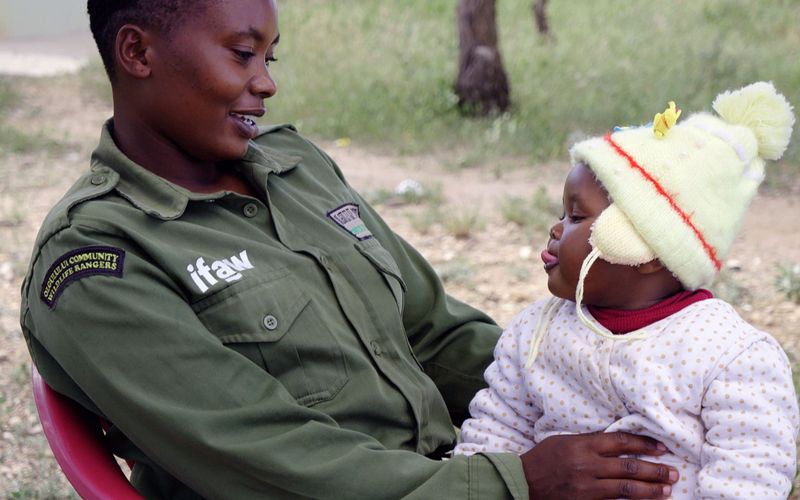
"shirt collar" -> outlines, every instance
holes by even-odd
[[[183,214],[189,201],[218,199],[227,194],[226,192],[206,193],[196,193],[175,184],[151,172],[129,159],[117,146],[112,137],[113,119],[109,119],[102,128],[99,144],[92,154],[91,161],[92,170],[97,171],[111,169],[120,176],[115,188],[121,195],[142,211],[152,216],[165,220],[177,219]],[[233,165],[244,173],[246,178],[251,178],[265,189],[269,174],[280,174],[296,167],[301,158],[287,155],[265,145],[250,141],[244,157]]]

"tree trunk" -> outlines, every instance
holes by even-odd
[[[497,33],[495,15],[495,0],[459,0],[457,8],[457,19],[459,35],[459,71],[454,90],[459,99],[458,104],[462,111],[469,114],[486,115],[494,111],[506,111],[510,105],[508,80],[502,62],[497,42]]]
[[[532,7],[534,17],[538,33],[547,40],[552,38],[549,28],[549,25],[546,12],[546,5],[548,0],[535,0]]]

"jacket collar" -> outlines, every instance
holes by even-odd
[[[180,217],[184,212],[189,201],[218,199],[225,196],[228,192],[204,193],[195,193],[173,183],[151,172],[129,159],[116,145],[112,137],[113,119],[109,119],[103,126],[99,143],[91,157],[91,167],[93,171],[112,170],[118,174],[119,178],[115,189],[135,206],[147,214],[163,220],[172,220]],[[296,167],[301,158],[294,156],[288,156],[270,147],[250,141],[244,157],[233,166],[266,189],[269,174],[280,174]]]

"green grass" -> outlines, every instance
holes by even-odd
[[[48,136],[42,132],[32,133],[26,132],[17,127],[10,117],[10,113],[21,104],[17,85],[24,85],[23,80],[17,78],[0,76],[0,154],[11,153],[24,153],[34,151],[44,151],[50,153],[56,153],[64,150],[64,144]]]
[[[800,16],[800,2],[789,0],[754,2],[747,0],[714,0],[631,2],[608,0],[584,0],[549,2],[548,9],[555,43],[545,43],[536,34],[528,0],[498,0],[499,41],[511,85],[513,109],[505,118],[465,119],[458,114],[451,88],[457,71],[457,42],[454,0],[407,0],[399,3],[380,0],[294,0],[280,5],[281,41],[273,71],[280,93],[269,103],[271,121],[296,123],[304,133],[326,138],[350,137],[357,143],[375,145],[403,153],[459,150],[452,165],[473,164],[496,155],[523,155],[535,159],[564,156],[571,140],[590,134],[600,134],[616,125],[646,123],[672,99],[688,111],[707,109],[717,92],[759,80],[771,80],[794,104],[800,108],[800,32],[795,25]],[[800,127],[796,127],[794,143],[786,157],[792,163],[800,163]]]
[[[517,197],[507,197],[501,200],[499,207],[502,218],[507,221],[515,224],[524,230],[527,235],[531,236],[538,233],[544,233],[553,225],[563,211],[561,204],[549,198],[544,188],[540,185],[529,199]]]
[[[485,221],[481,214],[480,208],[472,207],[454,208],[443,215],[442,224],[445,231],[449,234],[459,239],[464,239],[469,238],[472,234],[481,231],[485,226]]]
[[[793,264],[779,264],[775,284],[776,289],[788,299],[800,305],[800,262]]]

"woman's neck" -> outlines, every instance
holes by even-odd
[[[123,113],[119,119],[115,111],[112,133],[116,145],[129,159],[151,172],[169,181],[190,191],[200,193],[210,193],[224,191],[229,191],[257,198],[257,194],[238,172],[227,165],[223,165],[213,162],[203,162],[188,156],[144,124],[138,122],[134,116]]]

